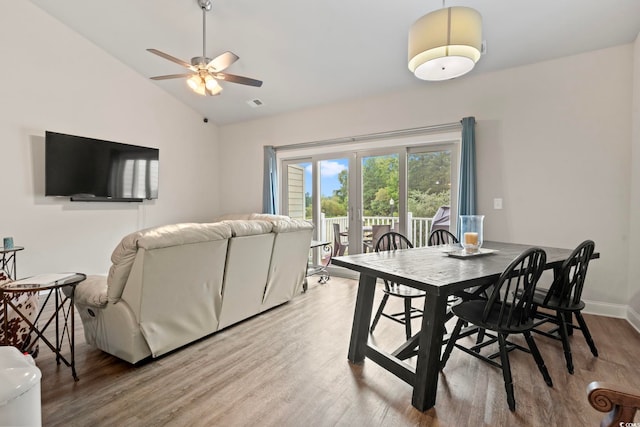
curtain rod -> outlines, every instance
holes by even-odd
[[[394,137],[407,136],[457,130],[463,128],[460,122],[451,123],[404,129],[367,134],[345,137],[307,142],[272,147],[276,151],[281,151],[315,147],[320,146],[336,145],[361,141],[372,140]]]

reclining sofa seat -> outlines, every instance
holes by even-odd
[[[131,363],[135,363],[149,356],[156,357],[287,301],[299,292],[306,268],[306,263],[313,226],[306,221],[292,220],[287,217],[254,215],[244,220],[229,220],[207,224],[176,224],[139,231],[124,237],[113,253],[109,276],[90,276],[76,288],[76,305],[82,319],[87,343]]]

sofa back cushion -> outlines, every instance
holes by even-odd
[[[265,234],[271,233],[273,230],[273,223],[261,220],[225,220],[224,223],[229,226],[233,237],[241,237]]]
[[[220,222],[230,220],[247,220],[251,219],[251,213],[228,213],[230,214],[225,214],[217,217],[213,219],[213,222]]]
[[[284,215],[269,214],[257,213],[231,213],[229,214],[225,214],[215,218],[213,222],[219,222],[231,220],[258,220],[276,222],[274,221],[288,220],[292,219],[288,216]]]
[[[290,221],[291,219],[290,217],[285,215],[267,214],[258,213],[254,213],[250,215],[250,219],[255,220],[264,220],[274,222],[286,221]]]
[[[139,317],[140,327],[153,356],[156,357],[216,331],[218,327],[225,263],[229,239],[221,239],[150,249],[140,248],[138,258],[143,262],[135,263],[123,294],[123,299],[134,306],[134,312],[139,306]],[[129,294],[130,289],[139,291],[139,304],[136,296]]]
[[[313,231],[313,225],[306,221],[294,219],[274,221],[274,229],[275,237],[267,285],[263,299],[262,310],[287,302],[297,293],[304,279]]]
[[[109,271],[108,280],[107,297],[109,302],[114,303],[120,299],[139,248],[150,249],[155,249],[182,245],[186,244],[228,239],[231,237],[231,230],[228,224],[218,223],[203,224],[195,223],[185,223],[161,226],[138,231],[125,236],[114,250],[111,257],[112,265]]]

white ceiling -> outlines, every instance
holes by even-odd
[[[242,121],[308,107],[387,92],[437,84],[418,80],[407,69],[407,32],[413,21],[428,12],[442,7],[441,0],[213,0],[213,10],[207,13],[207,56],[213,57],[229,49],[241,58],[226,71],[265,81],[261,89],[223,81],[224,90],[220,96],[204,97],[194,94],[181,79],[152,82],[215,123],[224,124]],[[477,9],[483,17],[483,38],[487,44],[487,51],[470,74],[492,71],[632,42],[640,32],[640,0],[468,0],[446,2],[446,6],[468,6]],[[189,62],[191,57],[202,55],[202,13],[196,0],[111,0],[99,1],[77,0],[31,0],[37,5],[141,74],[146,77],[185,72],[180,66],[147,52],[146,48],[155,48]],[[246,102],[255,99],[261,100],[265,106],[253,109]]]

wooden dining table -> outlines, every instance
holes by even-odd
[[[412,405],[421,411],[425,411],[435,406],[444,324],[446,320],[447,302],[450,295],[472,288],[489,286],[495,282],[506,267],[524,250],[537,245],[531,245],[485,241],[482,248],[494,251],[487,254],[463,258],[452,256],[445,251],[446,247],[438,246],[345,256],[333,258],[332,264],[360,272],[357,295],[348,354],[348,360],[352,363],[362,363],[366,357],[413,386]],[[377,278],[385,279],[421,290],[426,292],[421,330],[397,350],[390,353],[379,348],[369,341],[369,330]],[[558,272],[563,262],[571,253],[573,249],[567,249],[537,246],[545,250],[547,256],[545,268]],[[404,361],[402,355],[409,347],[417,347],[415,367]],[[600,253],[594,253],[593,258],[598,258]]]

